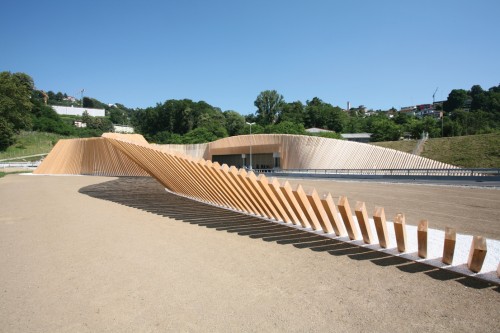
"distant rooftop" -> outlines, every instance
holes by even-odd
[[[313,128],[308,128],[310,129],[306,129],[306,132],[310,133],[314,133],[329,132],[333,132],[335,131],[325,130],[327,129]]]
[[[348,139],[370,139],[372,134],[370,133],[344,133],[340,135],[343,137],[341,138]]]

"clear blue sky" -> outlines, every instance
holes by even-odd
[[[254,99],[262,90],[275,89],[289,102],[309,100],[316,96],[325,101],[345,108],[348,100],[354,107],[362,104],[375,110],[432,102],[434,88],[439,87],[435,100],[445,100],[451,90],[457,88],[469,89],[476,83],[485,89],[500,84],[500,0],[424,0],[413,1],[395,0],[365,1],[303,0],[260,0],[106,1],[38,1],[3,1],[0,25],[0,71],[24,72],[32,76],[38,89],[64,92],[79,98],[78,91],[84,87],[86,95],[108,103],[120,102],[130,107],[147,107],[166,100],[187,98],[204,101],[223,110],[235,110],[243,114],[254,113]]]

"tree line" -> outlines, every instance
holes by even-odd
[[[105,132],[113,131],[112,121],[108,117],[102,118],[87,117],[84,115],[81,117],[63,117],[56,113],[51,106],[45,104],[46,98],[52,96],[57,101],[64,94],[47,94],[42,91],[35,89],[34,81],[30,76],[24,73],[12,73],[6,72],[0,72],[0,151],[6,150],[9,146],[15,143],[15,135],[23,130],[28,131],[35,131],[55,133],[67,136],[84,137],[89,137],[100,136]],[[74,120],[82,120],[87,122],[87,128],[78,128],[73,125]]]
[[[403,136],[418,138],[425,131],[431,137],[454,136],[489,133],[500,129],[500,85],[484,90],[476,84],[470,90],[456,89],[451,91],[446,101],[435,108],[442,112],[442,118],[420,117],[397,111],[393,108],[387,111],[356,108],[346,111],[315,97],[303,103],[299,101],[286,102],[283,96],[275,90],[267,90],[260,92],[254,102],[256,113],[244,116],[233,110],[224,111],[203,101],[193,101],[189,99],[175,100],[171,99],[151,107],[132,109],[118,103],[111,105],[103,103],[91,97],[85,97],[81,100],[68,99],[67,94],[60,92],[45,92],[35,89],[33,79],[25,73],[0,72],[0,149],[4,149],[13,143],[14,134],[22,130],[43,131],[82,137],[99,136],[104,132],[112,130],[112,124],[128,124],[134,126],[135,131],[144,135],[148,141],[159,143],[195,143],[210,142],[224,137],[250,133],[250,123],[252,133],[276,133],[310,135],[305,129],[315,127],[331,131],[318,134],[325,137],[340,138],[340,133],[356,133],[365,132],[372,133],[372,141],[387,141],[398,140]],[[106,112],[106,118],[94,118],[87,115],[77,118],[61,117],[49,105],[73,105],[91,108],[103,108]],[[75,128],[72,123],[76,118],[87,123],[87,128]]]

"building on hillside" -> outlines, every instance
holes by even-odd
[[[119,125],[113,124],[113,129],[115,133],[121,133],[130,134],[134,133],[134,128],[130,126],[124,125]]]
[[[79,116],[83,115],[83,114],[86,110],[90,116],[97,117],[104,117],[105,115],[105,109],[99,109],[87,108],[68,106],[57,106],[53,105],[52,107],[56,112],[57,113],[61,115],[74,115]]]
[[[369,133],[342,133],[341,136],[344,139],[348,141],[353,141],[357,142],[366,143],[370,142],[371,136],[373,134]]]
[[[80,121],[74,121],[73,123],[75,127],[80,128],[86,128],[87,126],[88,125],[84,122]]]
[[[435,101],[434,103],[433,101],[433,106],[435,110],[442,110],[443,108],[444,102],[446,101]]]
[[[416,106],[404,106],[406,107],[401,107],[399,112],[402,112],[400,113],[410,115],[414,116],[417,110]]]
[[[305,130],[307,133],[318,134],[316,133],[329,132],[335,132],[333,131],[324,129],[316,128],[309,128]]]

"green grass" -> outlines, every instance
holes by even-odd
[[[54,144],[60,139],[69,138],[67,137],[51,133],[37,132],[22,132],[16,136],[16,143],[5,150],[7,151],[0,152],[0,160],[17,161],[35,161],[40,159],[40,157],[21,158],[23,157],[33,155],[49,153]]]
[[[27,170],[25,171],[12,171],[4,172],[0,172],[0,178],[1,178],[9,174],[14,174],[27,173],[31,173],[32,171]]]
[[[409,153],[412,153],[413,149],[416,147],[417,141],[418,140],[404,140],[402,141],[395,141],[379,142],[375,142],[371,143],[371,144],[382,147],[387,148],[393,149]]]
[[[444,138],[429,139],[426,143],[421,156],[437,160],[442,162],[464,167],[477,168],[500,168],[500,133]]]
[[[477,135],[454,137],[429,139],[425,144],[421,156],[442,162],[462,167],[471,168],[500,168],[500,133],[493,133],[491,134]],[[394,142],[388,142],[372,143],[375,145],[411,153],[416,144],[416,141],[396,141]]]

